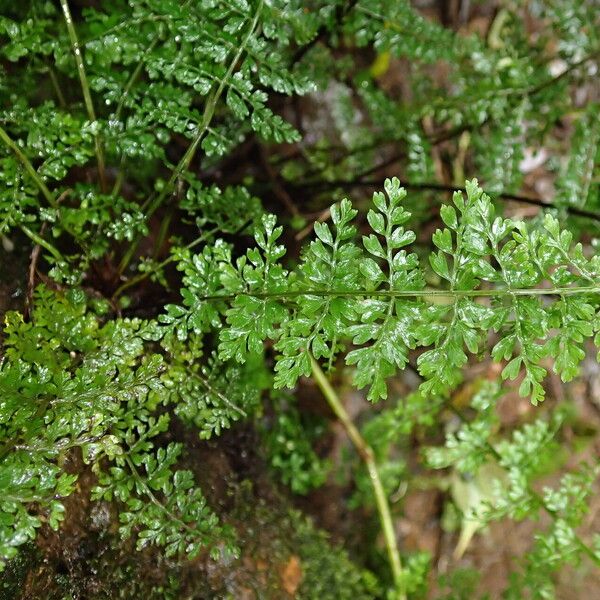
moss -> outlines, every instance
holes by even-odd
[[[310,519],[290,507],[287,500],[269,490],[270,497],[259,497],[256,488],[247,480],[230,487],[228,494],[232,499],[229,514],[223,516],[236,530],[241,551],[239,558],[233,559],[224,553],[215,560],[204,554],[192,561],[169,559],[155,549],[136,551],[132,541],[122,542],[115,532],[114,511],[106,510],[107,518],[102,529],[96,532],[89,525],[99,504],[85,502],[83,493],[79,503],[70,505],[70,525],[56,533],[44,528],[38,539],[39,546],[30,545],[8,564],[2,578],[0,600],[22,600],[34,598],[49,600],[85,599],[89,600],[142,599],[147,600],[209,599],[287,600],[366,600],[380,596],[375,576],[355,564],[344,550],[331,542],[327,534],[315,527]]]
[[[377,597],[380,592],[375,575],[354,563],[346,551],[332,542],[327,534],[316,527],[309,518],[288,506],[284,501],[266,503],[253,497],[250,482],[245,482],[238,491],[236,518],[240,524],[238,530],[243,557],[250,557],[259,577],[255,578],[254,585],[262,584],[258,598],[296,598],[304,600],[365,600]]]
[[[4,571],[0,577],[0,600],[12,600],[18,596],[19,591],[23,589],[28,573],[31,569],[39,560],[39,554],[34,544],[27,544],[21,548],[19,554],[13,559],[8,562]]]
[[[379,593],[379,588],[376,577],[369,571],[362,569],[352,562],[347,553],[342,548],[332,544],[325,533],[315,528],[309,520],[297,513],[292,513],[292,520],[295,524],[296,532],[297,549],[302,561],[304,576],[297,597],[304,600],[357,600],[377,597]]]

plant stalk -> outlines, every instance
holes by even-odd
[[[28,237],[36,244],[42,247],[52,254],[57,261],[61,261],[66,262],[64,258],[60,252],[51,244],[44,239],[25,225],[21,224],[20,228],[23,232]]]
[[[36,170],[21,149],[0,125],[0,138],[10,150],[14,153],[34,182],[51,207],[56,208],[58,207],[58,203],[52,193],[48,188]]]
[[[60,0],[76,64],[88,117],[92,123],[96,122],[96,116],[84,66],[83,56],[68,3],[68,0]],[[105,164],[101,138],[99,134],[94,133],[95,151],[97,161],[100,184],[102,191],[106,192],[106,185]]]
[[[155,273],[176,260],[176,256],[172,254],[149,270],[138,274],[125,282],[113,293],[112,298],[114,300],[120,296],[124,291]],[[184,247],[189,250],[192,249],[199,244],[205,241],[217,232],[216,228],[208,231]]]
[[[209,301],[232,300],[240,296],[246,296],[262,299],[278,299],[283,301],[305,296],[349,298],[444,298],[452,299],[457,298],[493,298],[509,296],[531,297],[540,296],[571,296],[581,294],[600,294],[600,286],[575,286],[571,287],[525,288],[500,288],[461,290],[448,290],[428,288],[417,290],[391,290],[387,289],[377,290],[339,290],[335,289],[325,290],[314,289],[294,290],[279,292],[259,292],[245,291],[234,294],[218,294],[199,297],[200,301]]]
[[[337,395],[316,360],[310,354],[312,373],[317,384],[331,408],[344,427],[349,437],[367,468],[373,490],[380,521],[384,536],[390,565],[397,594],[397,600],[406,600],[406,594],[404,590],[403,575],[403,570],[398,548],[388,501],[379,474],[373,450],[362,436],[354,424]]]
[[[67,107],[67,103],[60,87],[58,79],[56,74],[52,66],[48,66],[48,71],[50,79],[58,100],[60,107],[64,109]]]
[[[173,171],[170,178],[157,198],[148,205],[147,212],[147,216],[151,216],[162,203],[173,188],[177,180],[183,172],[187,170],[205,134],[208,130],[211,122],[218,102],[224,90],[226,84],[233,72],[257,26],[262,8],[262,0],[258,6],[252,22],[246,35],[229,65],[228,69],[218,86],[209,97],[206,104],[201,124],[195,137],[177,166]]]
[[[196,152],[209,128],[216,108],[228,80],[232,74],[258,24],[263,4],[261,0],[258,5],[255,15],[246,35],[239,47],[230,64],[227,71],[217,87],[213,89],[207,100],[200,125],[194,138],[181,159],[173,170],[169,179],[159,194],[155,198],[150,197],[142,207],[145,211],[147,220],[154,214],[174,188],[178,179],[189,167],[194,157]],[[140,239],[136,238],[129,248],[120,263],[118,269],[120,275],[124,272],[132,259]]]

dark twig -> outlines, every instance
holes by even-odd
[[[355,180],[342,180],[301,182],[292,185],[297,189],[309,189],[322,191],[338,187],[344,188],[361,187],[369,187],[378,188],[382,186],[382,181],[378,179],[365,180],[361,179]],[[562,208],[550,202],[545,202],[538,198],[509,193],[502,192],[493,196],[494,198],[500,200],[512,201],[535,206],[547,209],[558,209]],[[427,191],[427,190],[451,193],[458,191],[466,192],[465,187],[451,186],[434,183],[414,183],[403,181],[402,186],[409,190]],[[569,206],[565,207],[565,211],[571,215],[585,218],[600,221],[600,214],[573,206]]]
[[[568,75],[573,71],[589,61],[600,57],[600,50],[596,50],[582,58],[582,59],[569,65],[566,69],[556,76],[541,83],[531,88],[527,93],[530,95],[535,95],[541,91],[553,85],[560,80]]]
[[[35,281],[37,265],[41,250],[41,244],[35,244],[32,250],[30,258],[30,263],[28,273],[28,280],[27,293],[25,307],[25,317],[27,318],[33,306],[33,295],[35,287]],[[63,199],[67,197],[72,191],[71,189],[67,189],[57,198],[56,202],[57,206],[61,203]],[[47,227],[47,222],[44,222],[40,229],[39,235],[42,239]]]
[[[314,46],[323,41],[331,31],[324,23],[318,30],[315,37],[311,41],[297,49],[292,58],[292,64],[295,64],[301,60]],[[337,6],[336,13],[336,28],[340,26],[344,19],[357,3],[358,0],[351,0]]]
[[[292,216],[297,216],[299,212],[291,197],[280,181],[278,175],[273,167],[270,163],[268,153],[263,144],[259,146],[261,161],[270,180],[273,191]]]
[[[28,273],[28,280],[27,293],[25,307],[25,318],[28,318],[33,306],[33,295],[35,287],[35,280],[37,264],[41,250],[41,246],[39,244],[35,244],[31,252],[30,263]],[[44,222],[40,230],[40,236],[44,235],[47,223]]]

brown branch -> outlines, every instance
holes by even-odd
[[[379,179],[368,180],[359,179],[355,180],[343,180],[302,182],[293,184],[292,187],[296,189],[315,189],[318,191],[322,191],[338,187],[344,188],[361,187],[369,187],[378,188],[382,187],[382,181]],[[536,206],[547,209],[558,209],[562,208],[550,202],[545,202],[539,198],[532,197],[509,193],[502,192],[494,195],[495,199],[510,201]],[[451,193],[458,191],[466,192],[465,187],[451,186],[434,183],[414,183],[403,181],[402,186],[409,190],[426,191],[437,191]],[[595,220],[600,222],[600,214],[595,212],[572,206],[568,206],[564,209],[571,215]]]
[[[261,144],[259,147],[261,161],[270,180],[274,192],[276,196],[286,208],[292,216],[298,216],[299,212],[291,197],[280,181],[280,180],[271,163],[265,146]]]
[[[37,264],[41,250],[41,246],[37,243],[33,248],[31,253],[28,274],[28,279],[27,292],[24,312],[26,320],[33,308],[33,295],[35,287],[35,277]],[[40,230],[40,236],[44,235],[47,223],[44,222]]]
[[[569,75],[573,71],[587,62],[600,57],[600,50],[596,50],[582,58],[582,59],[569,65],[566,69],[556,76],[541,83],[531,88],[526,94],[535,95],[546,88],[551,86],[563,78]]]
[[[41,250],[41,244],[35,244],[30,255],[30,263],[28,271],[28,278],[27,293],[25,303],[25,307],[24,314],[27,319],[33,307],[33,296],[35,288],[35,281],[37,266]],[[73,190],[69,188],[62,193],[56,200],[57,207],[67,196],[71,194]],[[47,222],[44,222],[40,229],[39,236],[43,239],[47,226]]]

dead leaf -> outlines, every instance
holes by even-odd
[[[294,596],[302,580],[302,572],[301,563],[299,557],[295,555],[292,555],[287,562],[281,574],[282,584],[284,589],[289,595]]]

